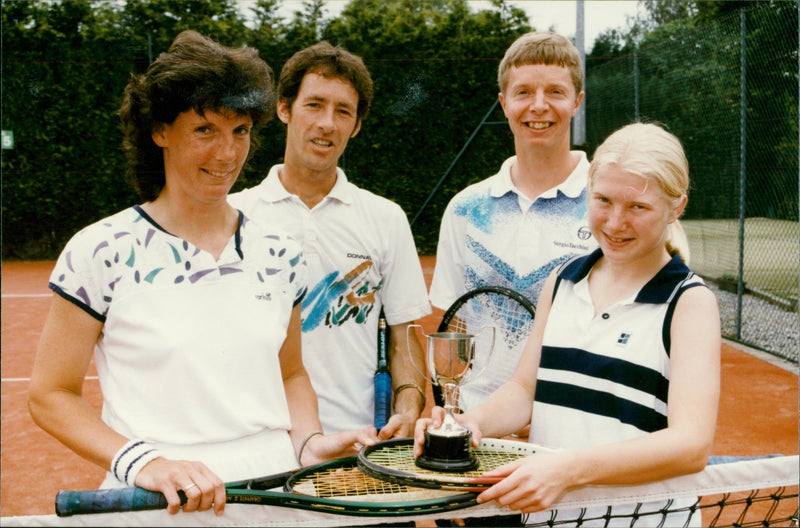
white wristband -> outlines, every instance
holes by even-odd
[[[153,446],[141,440],[134,439],[126,443],[115,455],[111,463],[111,471],[117,479],[129,486],[135,486],[134,482],[137,475],[146,464],[161,455]]]

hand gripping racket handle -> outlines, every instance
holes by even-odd
[[[124,488],[78,491],[68,491],[62,490],[57,493],[55,503],[56,514],[61,517],[80,514],[166,509],[168,502],[162,493],[148,490],[137,487]],[[178,491],[182,504],[187,501],[183,491]]]

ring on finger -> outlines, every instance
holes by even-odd
[[[197,484],[193,482],[193,483],[188,486],[184,487],[183,486],[183,491],[185,492],[193,488],[193,487],[197,487]]]

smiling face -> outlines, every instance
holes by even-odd
[[[307,73],[303,79],[297,96],[290,108],[286,99],[280,100],[278,104],[278,116],[287,126],[287,140],[285,156],[285,164],[294,168],[300,168],[307,172],[333,176],[339,159],[343,153],[349,140],[357,134],[360,128],[360,122],[357,116],[359,97],[357,91],[349,82],[337,77],[327,77],[314,73]]]
[[[500,101],[515,139],[515,145],[518,152],[527,149],[570,149],[570,122],[581,102],[584,92],[576,93],[569,68],[563,66],[542,64],[526,64],[509,68],[505,91],[499,94]]]
[[[686,204],[686,196],[676,202],[670,200],[666,194],[655,180],[628,173],[622,170],[615,164],[609,164],[599,169],[595,175],[588,193],[589,198],[588,217],[591,230],[602,250],[604,257],[613,262],[649,261],[651,259],[663,260],[668,254],[665,246],[668,225],[677,220]]]
[[[247,158],[250,146],[250,133],[252,122],[250,115],[238,115],[232,112],[224,114],[208,111],[202,116],[192,109],[181,114],[170,124],[164,124],[152,134],[153,141],[163,149],[165,166],[166,182],[163,192],[177,193],[201,201],[224,199],[238,176]]]

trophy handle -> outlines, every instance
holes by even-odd
[[[422,332],[423,336],[427,337],[422,326],[417,324],[411,324],[407,326],[407,349],[409,357],[410,362],[413,368],[428,381],[431,381],[435,384],[435,381],[432,381],[429,375],[419,369],[415,361],[414,357],[412,353],[412,337],[416,337],[412,333],[412,329],[418,329]],[[425,355],[427,358],[427,353]]]

